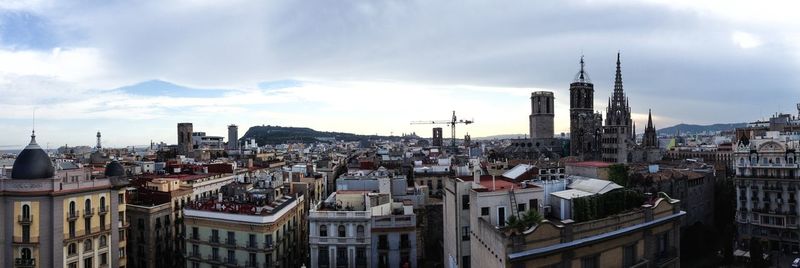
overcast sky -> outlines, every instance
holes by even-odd
[[[791,1],[590,1],[93,1],[0,0],[0,149],[20,147],[27,143],[35,108],[37,139],[41,145],[93,145],[96,130],[103,133],[105,146],[149,144],[150,140],[175,143],[177,122],[193,122],[195,131],[224,136],[227,124],[238,124],[242,135],[249,126],[262,124],[311,127],[320,130],[389,135],[415,131],[422,136],[430,136],[430,126],[411,126],[411,120],[448,119],[452,110],[477,123],[459,129],[459,137],[468,131],[474,137],[501,134],[528,133],[529,93],[538,90],[554,91],[556,98],[556,132],[569,131],[568,86],[578,69],[579,56],[585,55],[588,73],[595,85],[595,110],[604,111],[613,86],[615,54],[621,50],[624,86],[638,126],[645,126],[647,109],[652,109],[657,128],[682,123],[707,124],[752,121],[779,111],[796,114],[795,103],[799,102],[800,22],[795,13],[800,6]]]

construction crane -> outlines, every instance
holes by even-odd
[[[462,120],[464,119],[459,120],[456,116],[455,111],[453,111],[451,120],[441,120],[419,121],[412,121],[411,124],[425,124],[446,125],[451,128],[451,146],[454,154],[457,150],[456,141],[456,124],[462,124],[467,125],[475,122],[472,120]]]

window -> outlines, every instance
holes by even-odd
[[[101,235],[99,238],[99,247],[102,248],[106,247],[107,245],[107,239],[105,235]]]
[[[470,256],[462,256],[462,260],[461,267],[466,268],[470,268]]]
[[[194,244],[192,246],[192,252],[191,250],[192,256],[199,256],[200,252],[199,251],[199,246]]]
[[[22,206],[22,218],[28,220],[30,219],[30,206],[26,204]]]
[[[256,234],[249,234],[248,245],[248,247],[255,248],[257,248]]]
[[[469,195],[462,195],[462,209],[464,210],[468,210],[470,206],[469,201]]]
[[[357,236],[359,237],[363,237],[364,235],[365,229],[363,225],[358,225],[357,228]]]
[[[344,225],[339,225],[338,228],[338,236],[341,237],[346,237],[346,229]]]
[[[101,230],[105,230],[106,228],[106,218],[105,216],[107,215],[100,215],[99,219],[100,223],[100,228]]]
[[[529,205],[528,207],[529,209],[538,211],[539,206],[538,205],[538,199],[530,199],[529,201]]]
[[[524,212],[525,210],[525,204],[517,204],[518,208],[517,207],[518,211],[519,212]]]
[[[230,231],[226,233],[228,234],[227,235],[226,244],[233,245],[237,244],[236,243],[235,237],[235,233]]]
[[[72,200],[69,204],[69,217],[73,218],[78,216],[77,215],[77,214],[75,206],[75,202],[73,201]]]
[[[489,216],[489,214],[490,208],[488,207],[482,207],[481,210],[481,216]]]
[[[192,239],[199,240],[199,231],[198,227],[192,227]]]
[[[271,247],[273,243],[272,235],[270,234],[269,234],[265,236],[265,243],[267,247]]]
[[[104,196],[100,197],[100,210],[103,211],[107,211],[106,204],[106,200]]]
[[[77,262],[73,262],[68,264],[68,268],[77,268]]]
[[[85,207],[84,212],[86,215],[90,215],[91,210],[92,212],[91,199],[86,199],[85,202]]]
[[[119,194],[118,195],[118,204],[125,204],[124,199],[124,195],[125,194],[121,193]]]
[[[78,254],[78,245],[77,245],[74,243],[70,243],[67,247],[67,255],[73,255]]]
[[[378,249],[389,249],[388,240],[388,239],[387,235],[379,235],[379,238]]]
[[[88,251],[92,250],[93,244],[91,240],[89,239],[88,239],[83,242],[84,247],[84,251]]]
[[[213,248],[212,249],[212,259],[214,260],[218,260],[219,258],[219,249],[215,247]]]
[[[505,207],[498,207],[497,210],[498,211],[497,218],[497,225],[502,227],[506,225],[506,216]]]
[[[84,260],[84,268],[94,268],[93,261],[94,260],[90,257],[85,259]]]
[[[91,229],[91,219],[89,218],[85,218],[84,221],[85,224],[84,229],[84,234],[88,235],[89,234],[90,234],[92,230]]]
[[[213,242],[219,242],[219,234],[218,230],[214,229],[212,229],[212,236],[210,240]]]
[[[69,238],[73,238],[76,237],[76,231],[75,222],[73,221],[69,221],[68,225],[69,237]]]
[[[236,259],[235,252],[234,250],[228,250],[227,253],[227,262],[230,263],[236,263]]]
[[[345,267],[347,267],[348,260],[347,255],[347,248],[343,247],[338,247],[336,248],[337,262],[337,266],[342,265]]]
[[[591,256],[582,258],[581,262],[582,264],[581,268],[594,268],[599,267],[598,262],[598,255],[595,255]]]
[[[411,248],[410,247],[409,234],[401,234],[400,237],[400,248],[405,249]]]
[[[469,226],[463,226],[462,229],[461,240],[464,241],[468,241],[470,240],[470,236],[469,232],[470,232]]]
[[[99,260],[101,265],[108,265],[108,254],[106,253],[102,253],[101,255],[100,253],[100,258]]]
[[[126,252],[125,247],[120,247],[119,250],[119,256],[120,258],[124,258],[126,256]]]
[[[328,248],[326,247],[321,247],[318,252],[318,262],[320,267],[323,268],[329,267],[329,255]],[[268,262],[266,263],[270,264],[271,259],[271,255],[268,254],[267,257]]]
[[[24,243],[29,243],[30,241],[30,226],[28,225],[23,225],[22,228],[22,239]]]
[[[637,257],[636,254],[636,244],[632,244],[632,245],[625,246],[623,250],[623,267],[628,267],[632,266],[637,263],[636,262]]]
[[[32,257],[31,249],[27,248],[23,248],[21,251],[21,258],[27,260],[31,259]]]
[[[326,237],[328,236],[327,231],[327,225],[320,225],[319,234],[322,237]]]

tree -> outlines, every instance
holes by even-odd
[[[615,183],[622,186],[628,186],[628,166],[627,166],[623,164],[615,164],[609,166],[609,180],[610,180]]]

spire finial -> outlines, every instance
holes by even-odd
[[[33,144],[35,137],[35,114],[36,108],[33,109],[32,120],[32,135],[31,133],[32,142]]]
[[[584,56],[582,55],[580,59],[580,80],[583,81],[584,79],[584,64],[585,66],[584,60]]]

